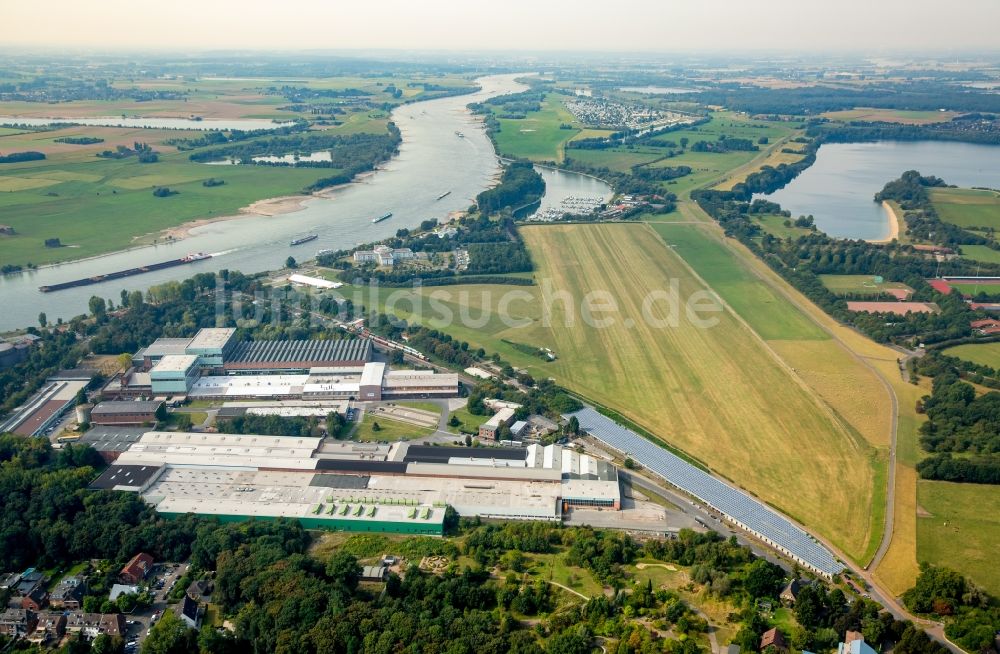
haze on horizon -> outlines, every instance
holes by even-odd
[[[378,3],[313,0],[156,0],[37,0],[6,2],[0,28],[0,48],[158,49],[215,50],[223,49],[314,50],[395,49],[419,50],[630,51],[798,51],[804,53],[841,51],[888,52],[946,52],[999,50],[1000,3],[995,0],[958,0],[945,4],[932,0],[843,0],[814,7],[800,0],[777,0],[706,2],[702,0],[509,0],[499,3],[446,0],[382,0]]]

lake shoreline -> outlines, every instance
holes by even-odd
[[[886,215],[889,227],[889,235],[878,239],[866,239],[867,242],[874,244],[887,244],[898,239],[900,231],[900,218],[888,201],[883,201],[882,206]]]

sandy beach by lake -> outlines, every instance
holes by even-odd
[[[883,201],[882,205],[885,212],[889,226],[889,234],[885,237],[878,239],[867,239],[868,243],[879,244],[883,244],[890,243],[894,240],[898,239],[900,230],[900,218],[896,213],[891,205],[887,201]]]

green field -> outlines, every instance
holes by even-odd
[[[973,484],[959,484],[923,480],[918,483],[917,555],[919,561],[925,561],[959,570],[996,597],[1000,594],[1000,569],[997,565],[997,545],[1000,541],[1000,486]]]
[[[931,199],[942,220],[966,228],[973,228],[978,227],[1000,229],[1000,193],[992,191],[954,188],[930,189]]]
[[[361,421],[350,434],[351,439],[365,442],[370,441],[384,441],[391,442],[403,440],[411,440],[426,437],[435,431],[437,427],[422,427],[399,421],[383,416],[374,417],[366,413]],[[380,429],[375,431],[374,426],[377,422]]]
[[[792,220],[782,215],[766,214],[758,214],[753,217],[755,222],[759,223],[764,232],[781,239],[788,238],[795,240],[801,236],[809,235],[815,233],[807,228],[796,227],[793,225],[785,225],[786,221]]]
[[[691,265],[707,284],[723,298],[764,340],[827,340],[828,335],[787,301],[776,296],[770,287],[760,284],[717,240],[706,237],[698,226],[684,225],[655,224],[654,229],[674,252]]]
[[[992,249],[985,245],[961,245],[962,257],[965,258],[986,263],[1000,263],[1000,251]]]
[[[990,367],[996,369],[1000,369],[1000,343],[972,343],[960,345],[948,348],[943,351],[947,355],[952,356],[978,364]]]
[[[199,218],[232,215],[256,200],[298,193],[304,186],[332,173],[332,169],[306,169],[242,166],[212,166],[190,162],[185,154],[163,155],[158,163],[141,164],[133,159],[119,160],[92,159],[70,162],[53,160],[4,167],[0,172],[0,188],[6,175],[27,179],[53,181],[43,188],[11,193],[0,193],[0,211],[4,223],[14,227],[17,236],[0,238],[0,261],[6,264],[41,264],[69,260],[122,249],[136,244],[135,238]],[[153,197],[152,188],[159,185],[167,185],[180,194],[163,198]],[[209,188],[202,185],[202,180],[213,178],[226,180],[226,184]],[[45,248],[46,238],[59,238],[65,248]]]
[[[447,426],[448,431],[455,433],[471,433],[473,434],[478,433],[478,427],[489,419],[489,415],[475,415],[470,412],[464,407],[451,412],[451,415],[457,417],[461,424],[456,427]]]
[[[840,121],[859,121],[894,122],[915,125],[949,121],[959,114],[957,112],[924,110],[905,110],[874,108],[855,108],[855,109],[827,112],[821,115],[831,120]]]
[[[949,283],[950,286],[963,294],[974,296],[980,293],[984,293],[992,295],[996,294],[1000,294],[1000,284],[996,283],[975,284],[973,283]]]
[[[897,282],[875,282],[874,277],[869,275],[819,275],[821,282],[832,292],[839,295],[849,294],[858,295],[870,295],[874,296],[888,289],[900,289],[912,291],[907,285]]]
[[[581,131],[573,116],[562,104],[561,95],[549,93],[540,112],[531,112],[525,119],[513,119],[499,118],[500,131],[495,134],[498,150],[501,155],[531,159],[535,161],[562,161],[564,144]],[[574,129],[560,129],[561,124],[574,124]]]

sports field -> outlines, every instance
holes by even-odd
[[[1000,570],[997,565],[997,545],[1000,541],[1000,486],[976,484],[960,484],[932,481],[919,481],[918,486],[917,552],[919,560],[947,566],[960,571],[995,596],[1000,595]]]
[[[561,99],[563,95],[549,94],[546,98],[541,111],[529,113],[525,119],[512,119],[498,118],[502,129],[495,135],[500,155],[525,158],[535,161],[562,161],[564,144],[580,132],[574,117],[564,106]],[[562,124],[571,124],[575,126],[571,129],[560,129]]]
[[[978,364],[991,367],[995,369],[1000,369],[1000,343],[970,343],[948,348],[944,350],[945,354],[952,356]]]
[[[974,296],[980,293],[984,293],[993,295],[1000,294],[1000,283],[953,283],[949,282],[949,285],[963,294]]]
[[[1000,229],[1000,193],[992,191],[955,188],[930,189],[931,199],[942,220],[966,228],[973,228],[978,227]]]
[[[873,296],[892,290],[904,290],[912,293],[912,289],[902,283],[896,282],[876,281],[872,275],[819,275],[820,279],[824,286],[832,292],[839,295],[869,295]]]

